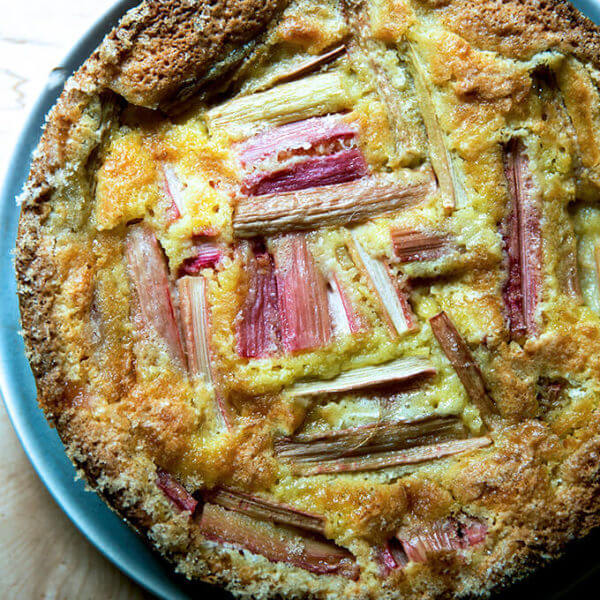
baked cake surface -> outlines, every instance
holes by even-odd
[[[569,540],[586,535],[600,521],[600,206],[600,111],[597,28],[565,1],[388,0],[200,1],[148,1],[129,12],[70,80],[49,116],[23,195],[15,262],[24,336],[41,406],[88,483],[186,577],[220,584],[241,597],[417,598],[485,596],[560,554]]]

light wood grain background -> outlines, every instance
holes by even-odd
[[[9,422],[4,406],[0,403],[0,540],[0,600],[140,600],[151,598],[106,560],[79,532],[58,507],[36,475],[24,453]],[[0,21],[0,182],[4,178],[8,161],[21,128],[49,74],[79,37],[113,4],[112,0],[2,0],[2,17]]]

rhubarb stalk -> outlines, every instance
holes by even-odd
[[[248,278],[248,286],[238,319],[237,332],[237,351],[239,355],[248,358],[260,358],[275,353],[279,348],[280,331],[277,286],[274,267],[271,257],[267,252],[261,252],[254,254],[248,249],[245,267]]]
[[[347,183],[320,186],[295,191],[270,194],[252,197],[241,196],[238,200],[233,219],[234,234],[240,237],[248,237],[311,229],[321,227],[346,225],[364,222],[374,217],[411,207],[424,201],[433,190],[431,172],[425,171],[412,171],[395,178],[380,176],[363,177]]]
[[[145,325],[152,328],[165,344],[170,354],[180,365],[185,367],[185,358],[177,324],[170,291],[169,274],[165,256],[153,232],[147,226],[139,224],[130,227],[125,241],[126,256],[129,268],[129,274],[138,299],[142,318]]]
[[[429,261],[436,260],[447,255],[456,249],[456,245],[450,236],[446,234],[428,231],[419,231],[410,229],[402,230],[395,229],[391,231],[392,242],[396,257],[400,263],[407,263],[421,261]]]
[[[327,290],[325,278],[317,266],[303,234],[289,234],[272,240],[272,246],[275,268],[281,324],[281,338],[284,349],[289,352],[319,348],[330,343],[332,333],[328,307]]]
[[[187,276],[178,280],[178,288],[180,299],[184,335],[190,371],[193,376],[202,378],[214,393],[219,414],[225,426],[229,429],[232,425],[230,411],[216,384],[212,363],[210,345],[210,310],[207,298],[207,283],[204,277],[200,276],[195,277]]]
[[[327,155],[312,157],[299,162],[295,162],[273,171],[259,171],[250,175],[243,180],[242,189],[245,194],[252,196],[290,192],[320,186],[339,184],[363,177],[368,174],[368,168],[362,153],[358,148],[351,148]]]
[[[207,500],[212,503],[233,511],[240,512],[252,518],[284,525],[291,526],[323,535],[325,534],[325,519],[321,516],[296,509],[288,505],[280,503],[274,500],[252,495],[229,488],[223,487],[208,492],[206,496]]]
[[[323,147],[342,149],[343,144],[355,139],[358,133],[358,128],[356,124],[345,121],[341,115],[329,115],[307,119],[273,128],[252,137],[237,146],[241,165],[245,169],[250,170],[258,164],[267,160],[281,161],[299,153],[316,152]]]
[[[169,164],[163,163],[161,166],[161,170],[163,182],[163,188],[170,203],[169,212],[172,220],[178,219],[185,211],[185,202],[182,193],[180,181],[173,167]]]
[[[508,276],[503,292],[504,300],[508,315],[511,337],[516,340],[526,335],[535,336],[539,333],[536,317],[537,308],[541,297],[542,269],[542,245],[540,223],[540,196],[529,167],[529,163],[522,142],[514,137],[506,147],[504,157],[504,165],[510,200],[509,210],[502,227],[504,246],[508,261]]]
[[[422,563],[427,562],[428,556],[435,552],[467,549],[483,542],[487,534],[487,525],[481,520],[462,514],[458,519],[453,517],[439,520],[427,526],[404,533],[399,533],[398,536],[406,556],[410,561]]]
[[[317,70],[321,67],[332,62],[344,54],[346,50],[345,45],[340,45],[325,53],[314,57],[309,58],[287,72],[276,76],[270,83],[272,85],[276,83],[282,83],[287,82],[304,77],[304,76]]]
[[[435,369],[428,359],[416,356],[400,358],[384,364],[368,366],[347,371],[330,380],[324,380],[301,382],[296,383],[287,390],[291,397],[343,392],[391,384],[406,381],[415,377],[435,374]]]
[[[446,313],[442,311],[430,319],[431,328],[441,348],[455,370],[469,397],[479,410],[484,421],[488,418],[490,414],[497,413],[496,407],[486,390],[482,374],[468,346]]]
[[[409,55],[412,63],[415,87],[419,97],[423,120],[427,133],[430,151],[430,159],[438,181],[442,195],[442,203],[444,208],[449,211],[453,210],[457,204],[461,206],[466,205],[464,191],[447,147],[445,136],[440,125],[434,106],[431,90],[422,60],[411,44],[409,46]]]
[[[208,539],[220,543],[228,544],[263,556],[273,562],[284,562],[317,574],[341,575],[355,580],[358,576],[358,566],[350,553],[332,543],[313,536],[305,535],[298,529],[284,526],[275,526],[269,523],[259,522],[244,514],[238,513],[210,503],[205,503],[199,523],[200,532]]]
[[[185,275],[195,275],[205,268],[214,268],[224,256],[223,250],[215,242],[203,242],[195,245],[195,253],[192,257],[185,258],[179,270],[180,276]]]
[[[364,326],[361,317],[352,304],[341,284],[338,278],[335,274],[331,274],[328,283],[327,293],[328,295],[329,311],[332,319],[335,332],[337,336],[354,335],[360,332]]]
[[[345,88],[342,76],[335,72],[311,75],[303,79],[282,84],[263,92],[237,97],[211,109],[205,113],[206,122],[211,132],[220,130],[226,133],[230,139],[241,140],[268,126],[275,126],[329,113],[334,113],[351,107],[351,99]]]
[[[187,511],[194,512],[198,503],[187,491],[184,486],[180,483],[170,474],[159,468],[157,470],[157,475],[156,484],[171,501],[182,511]]]
[[[377,423],[354,428],[309,434],[299,434],[290,438],[281,438],[275,441],[275,456],[289,463],[294,473],[298,475],[312,475],[328,473],[364,471],[418,463],[477,449],[491,444],[489,437],[466,438],[467,431],[458,417],[428,417],[409,421],[402,421],[391,423]]]
[[[350,247],[351,251],[355,258],[355,263],[364,271],[371,287],[378,297],[385,318],[390,328],[395,334],[400,335],[415,328],[415,320],[408,299],[401,288],[395,283],[388,266],[383,262],[372,257],[362,246],[358,240],[358,236],[354,232],[352,235],[353,243]]]

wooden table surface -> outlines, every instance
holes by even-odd
[[[150,597],[105,559],[79,532],[56,504],[34,472],[10,424],[4,406],[0,403],[0,480],[3,486],[0,495],[0,599],[6,600],[139,600]],[[50,73],[74,43],[113,2],[109,0],[23,0],[3,3],[0,25],[0,182],[4,177],[9,159],[24,121]]]

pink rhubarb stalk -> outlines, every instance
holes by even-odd
[[[232,425],[230,410],[217,385],[212,363],[210,340],[210,310],[207,295],[207,283],[205,278],[201,276],[194,277],[186,276],[178,281],[183,328],[189,367],[192,376],[201,377],[214,393],[218,411],[224,426],[230,429]]]
[[[466,343],[446,313],[442,311],[430,319],[430,323],[433,333],[446,356],[455,370],[472,402],[477,406],[484,421],[491,413],[497,413],[495,405],[487,392],[481,371]]]
[[[327,291],[328,295],[329,309],[336,335],[354,335],[360,332],[365,327],[360,315],[353,306],[347,294],[342,287],[338,278],[335,274],[332,274],[329,279]]]
[[[266,251],[254,254],[247,248],[247,258],[245,267],[248,277],[248,289],[238,318],[237,331],[237,351],[240,356],[247,358],[261,358],[275,353],[279,348],[280,331],[277,286],[272,258]]]
[[[515,138],[506,147],[504,158],[504,166],[510,200],[509,210],[502,227],[504,246],[508,262],[508,276],[503,292],[504,300],[508,316],[511,335],[513,339],[537,335],[539,331],[536,321],[536,312],[541,296],[542,274],[542,245],[540,223],[540,194],[534,182],[529,166],[529,162],[522,142]]]
[[[242,181],[242,189],[245,194],[252,196],[290,192],[314,187],[345,183],[366,176],[369,171],[362,152],[355,147],[324,156],[317,156],[308,158],[299,162],[295,162],[272,171],[259,171],[251,174]]]
[[[193,275],[198,274],[203,268],[214,268],[220,261],[224,255],[223,251],[220,246],[213,242],[203,242],[195,245],[195,255],[185,258],[179,270],[180,276],[185,275]]]
[[[128,264],[130,277],[138,299],[141,315],[144,325],[153,329],[166,346],[171,356],[182,366],[186,364],[171,296],[168,267],[165,256],[154,233],[145,225],[139,224],[130,227],[125,243],[126,256]]]
[[[258,163],[267,159],[282,161],[296,154],[305,154],[309,152],[316,152],[321,146],[332,147],[341,147],[342,143],[356,138],[359,128],[354,124],[348,123],[339,115],[329,115],[322,117],[317,117],[295,122],[271,129],[263,133],[253,136],[238,146],[240,162],[245,169],[255,168]]]
[[[327,284],[311,253],[304,234],[289,234],[272,240],[281,324],[281,338],[284,349],[289,352],[316,349],[327,345],[331,341],[332,330],[328,307]]]
[[[164,191],[170,203],[169,210],[170,220],[173,221],[179,219],[184,212],[185,202],[182,193],[180,181],[173,167],[166,163],[161,164],[161,171]]]
[[[455,249],[455,245],[452,239],[449,235],[435,232],[425,231],[418,231],[417,230],[392,230],[391,235],[395,254],[400,263],[407,263],[421,261],[431,261],[442,257],[450,253]]]
[[[159,468],[157,470],[157,475],[156,484],[171,501],[182,511],[187,511],[194,512],[198,503],[187,491],[184,486],[180,483],[170,474]]]
[[[463,550],[482,543],[487,535],[487,525],[481,520],[462,514],[459,518],[452,517],[439,520],[427,526],[402,534],[398,534],[398,538],[402,544],[403,550],[410,561],[422,563],[427,562],[429,554],[441,551]]]
[[[277,526],[255,520],[244,514],[228,510],[214,504],[208,503],[204,505],[199,525],[200,531],[207,539],[223,544],[230,544],[237,548],[243,549],[263,556],[273,562],[284,562],[317,574],[341,575],[355,580],[358,576],[358,566],[350,553],[330,542],[304,534],[296,528]]]

